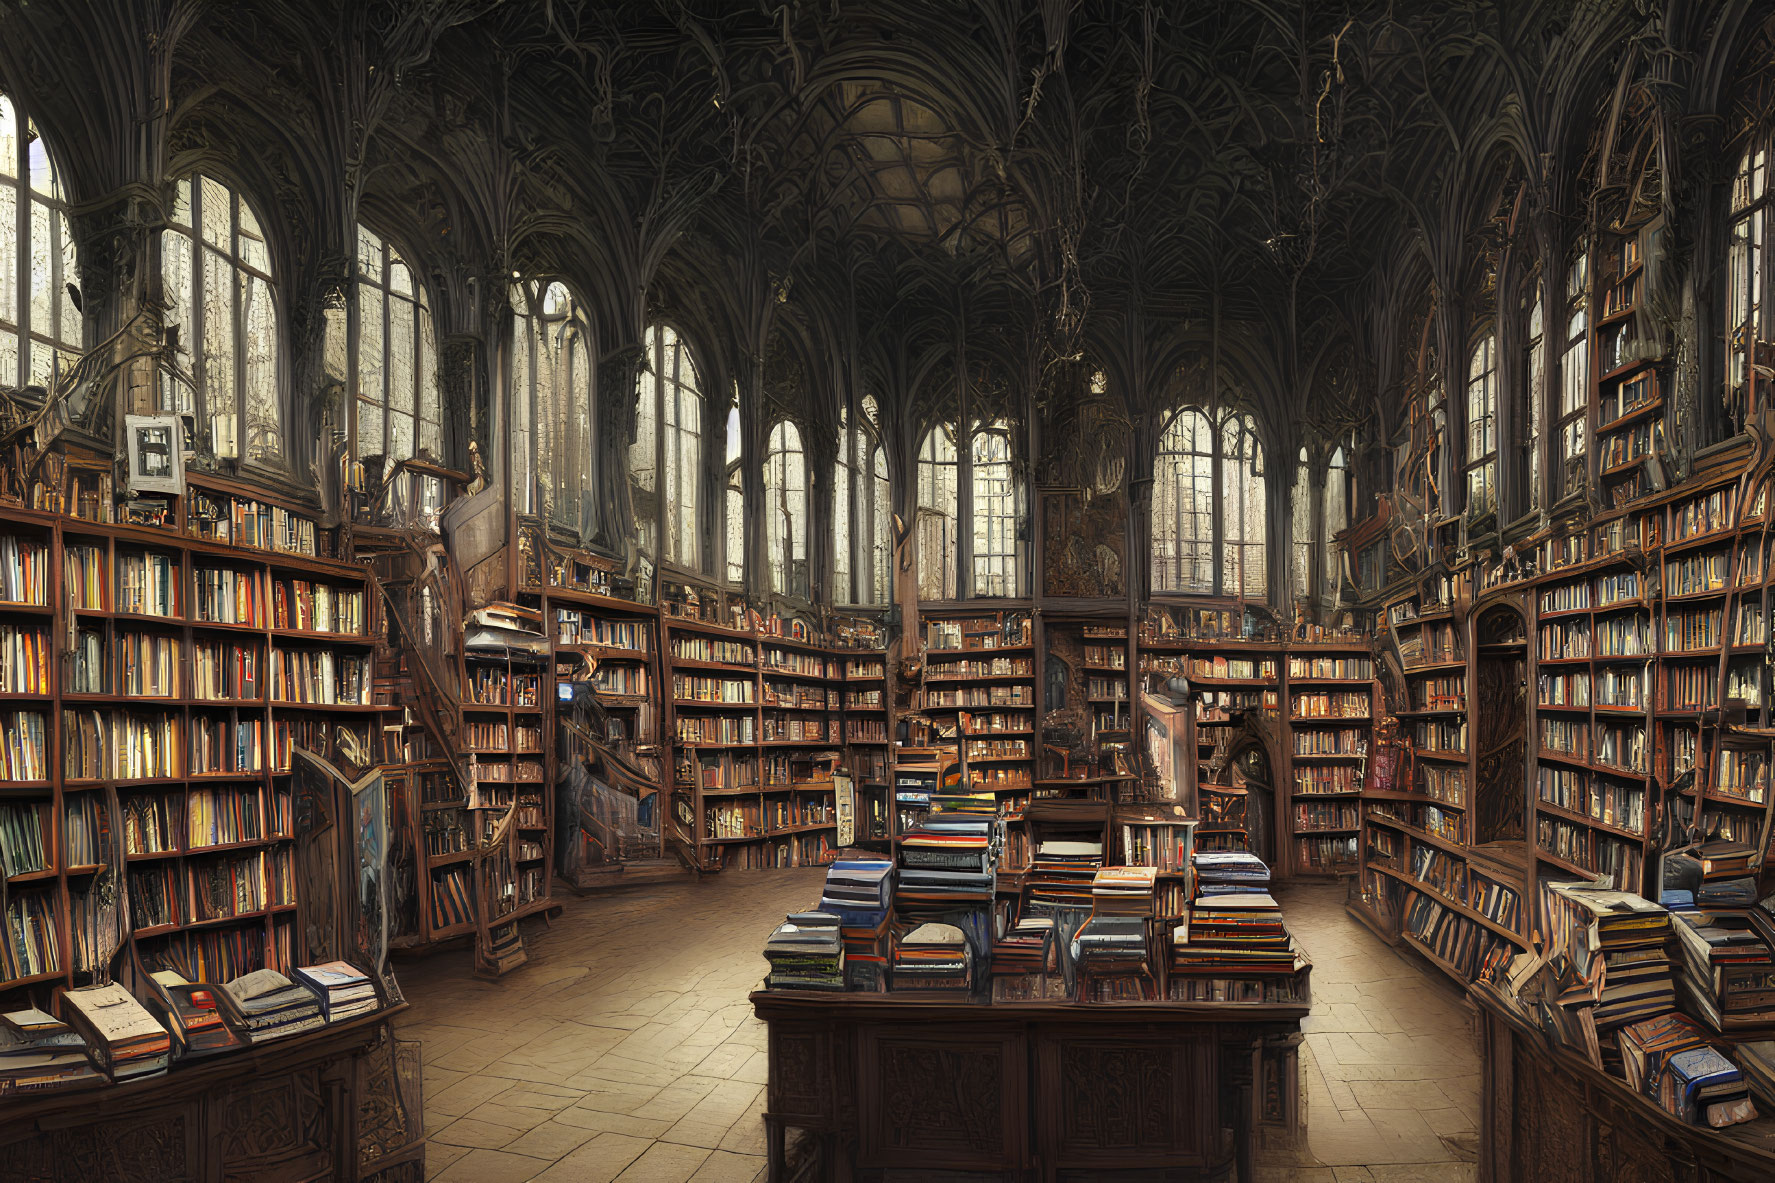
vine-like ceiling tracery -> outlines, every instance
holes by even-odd
[[[514,269],[565,277],[587,299],[603,350],[632,343],[652,304],[709,313],[704,335],[729,352],[718,371],[744,377],[788,326],[824,348],[846,343],[890,424],[924,422],[953,395],[954,353],[1040,404],[1049,378],[1089,355],[1136,419],[1176,397],[1176,374],[1217,354],[1225,379],[1272,424],[1300,423],[1316,395],[1377,399],[1392,380],[1374,369],[1391,330],[1394,278],[1424,271],[1439,285],[1462,273],[1493,209],[1474,189],[1520,175],[1529,202],[1576,220],[1594,195],[1572,190],[1628,54],[1647,64],[1654,83],[1629,95],[1723,127],[1724,45],[1749,44],[1767,14],[1764,0],[1689,5],[1613,0],[1225,0],[1207,3],[1149,0],[778,0],[756,5],[706,0],[68,0],[58,5],[0,5],[0,67],[66,149],[105,161],[65,170],[76,186],[114,184],[144,134],[189,159],[252,142],[265,158],[236,172],[277,179],[262,205],[336,221],[362,211],[421,253],[426,273],[458,288],[479,279],[478,307],[497,303],[489,281]],[[290,251],[324,271],[350,239],[345,228],[290,225]],[[809,421],[833,421],[845,364],[808,372],[794,396],[831,402]],[[458,331],[470,328],[475,310],[460,290],[439,295]],[[1311,418],[1332,424],[1369,415],[1318,404]]]

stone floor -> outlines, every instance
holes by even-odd
[[[736,875],[568,901],[552,927],[526,926],[528,964],[494,984],[473,978],[466,950],[400,963],[397,971],[412,1007],[398,1020],[401,1036],[423,1041],[429,1179],[455,1183],[748,1183],[763,1176],[764,1034],[744,999],[763,974],[762,941],[782,915],[817,899],[820,872],[810,870]],[[1289,925],[1314,960],[1314,1011],[1304,1024],[1308,1147],[1290,1158],[1266,1155],[1259,1175],[1267,1183],[1456,1183],[1472,1179],[1479,1072],[1460,995],[1420,964],[1394,952],[1343,912],[1341,887],[1301,885],[1281,894]]]

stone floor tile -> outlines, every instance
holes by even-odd
[[[490,1149],[499,1149],[514,1141],[524,1130],[467,1118],[460,1118],[437,1130],[428,1130],[428,1141],[460,1146]]]
[[[536,1177],[533,1183],[611,1183],[654,1144],[649,1140],[610,1132],[600,1134],[556,1162]]]
[[[435,1094],[425,1093],[425,1109],[453,1116],[461,1116],[505,1092],[513,1086],[513,1081],[503,1078],[469,1075]]]
[[[602,1132],[612,1132],[654,1140],[660,1138],[674,1123],[668,1120],[604,1111],[582,1106],[574,1106],[560,1112],[554,1120],[575,1127]]]
[[[656,1142],[617,1177],[616,1183],[687,1183],[710,1156],[710,1151],[703,1148],[663,1142]]]
[[[426,1180],[434,1179],[458,1159],[467,1154],[471,1148],[454,1146],[428,1139],[425,1151]]]
[[[536,1177],[549,1165],[547,1160],[490,1149],[473,1149],[435,1176],[437,1183],[524,1183]]]
[[[766,1160],[763,1156],[738,1154],[718,1151],[707,1157],[690,1178],[690,1183],[752,1183],[766,1167]]]
[[[583,1128],[551,1118],[523,1134],[505,1147],[508,1152],[522,1154],[552,1161],[565,1156],[599,1135],[603,1131],[593,1128]]]

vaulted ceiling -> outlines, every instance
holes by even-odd
[[[959,365],[983,400],[1042,398],[1052,376],[1080,357],[1104,371],[1136,420],[1214,373],[1283,437],[1305,419],[1330,428],[1362,416],[1377,384],[1359,375],[1398,275],[1440,275],[1439,256],[1483,229],[1505,173],[1563,215],[1578,216],[1587,197],[1569,187],[1627,53],[1660,65],[1681,88],[1676,113],[1714,109],[1733,45],[1768,6],[1743,0],[1702,5],[1648,0],[977,0],[233,0],[67,0],[66,5],[0,6],[0,41],[22,30],[43,45],[0,47],[8,84],[35,83],[38,109],[69,153],[94,145],[106,159],[71,172],[92,198],[129,176],[140,124],[158,124],[168,165],[207,161],[275,190],[293,236],[291,268],[325,278],[343,252],[333,211],[353,212],[412,242],[462,330],[499,297],[489,279],[515,271],[562,275],[584,295],[605,348],[631,344],[649,314],[680,318],[720,380],[824,422],[844,390],[872,390],[891,416],[915,420],[952,398]]]

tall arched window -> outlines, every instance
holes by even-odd
[[[4,94],[0,94],[0,384],[52,386],[57,370],[72,366],[83,346],[83,322],[66,288],[79,282],[74,243],[57,172],[46,145],[34,124]]]
[[[1266,532],[1266,501],[1262,455],[1253,418],[1244,414],[1232,414],[1224,421],[1221,430],[1222,502],[1221,506],[1222,576],[1221,594],[1259,599],[1267,595]]]
[[[584,497],[592,486],[595,463],[592,444],[594,381],[588,346],[589,327],[564,283],[531,281],[513,285],[512,383],[513,487],[519,513],[546,512],[549,520],[573,532],[581,531],[587,508]]]
[[[1496,446],[1497,392],[1496,335],[1488,330],[1481,337],[1470,354],[1467,378],[1467,406],[1466,501],[1468,514],[1479,515],[1490,511],[1496,507]]]
[[[920,447],[918,463],[916,533],[919,597],[926,600],[956,600],[959,503],[959,466],[953,426],[939,423],[928,431]]]
[[[1545,409],[1546,339],[1542,284],[1536,279],[1528,316],[1523,372],[1526,376],[1516,421],[1525,428],[1521,471],[1525,494],[1514,496],[1513,503],[1530,511],[1538,510],[1542,504],[1540,452],[1544,429]]]
[[[809,594],[807,554],[807,506],[808,474],[801,434],[795,424],[785,420],[777,423],[770,433],[764,469],[766,540],[772,591],[779,594],[806,598]]]
[[[971,445],[972,595],[1008,598],[1019,594],[1018,524],[1021,518],[1021,487],[1014,471],[1009,423],[1001,419],[976,428]]]
[[[1291,499],[1291,557],[1290,568],[1292,595],[1298,599],[1311,597],[1311,561],[1313,537],[1311,527],[1311,484],[1308,451],[1304,446],[1299,450]]]
[[[435,460],[443,458],[434,324],[426,292],[393,245],[362,226],[358,227],[358,360],[356,454],[360,457],[382,455],[391,463],[423,454]]]
[[[260,223],[245,200],[214,178],[198,175],[177,181],[167,227],[161,235],[162,285],[169,305],[166,326],[179,329],[181,346],[190,352],[196,389],[194,400],[170,386],[163,395],[163,407],[194,414],[203,443],[220,457],[244,457],[252,463],[283,464],[285,449],[279,370],[278,316],[269,251]]]
[[[1573,493],[1584,487],[1586,479],[1586,443],[1585,426],[1588,402],[1589,377],[1587,322],[1588,270],[1586,254],[1579,253],[1568,272],[1565,284],[1565,333],[1560,364],[1560,392],[1559,417],[1555,426],[1558,441],[1555,453],[1556,469],[1552,481],[1558,498]]]
[[[662,560],[700,570],[703,563],[697,536],[697,485],[701,462],[702,402],[699,376],[688,346],[670,325],[654,325],[647,333],[647,365],[641,375],[637,438],[631,449],[631,482],[641,541],[650,551],[657,536]]]
[[[1735,416],[1741,421],[1750,409],[1744,401],[1752,377],[1751,366],[1755,342],[1761,340],[1761,301],[1768,193],[1766,148],[1759,143],[1742,154],[1732,187],[1728,255],[1727,387],[1734,393]]]
[[[725,536],[725,575],[728,583],[739,584],[745,580],[744,524],[743,441],[736,384],[734,394],[735,401],[730,407],[726,428],[726,472],[724,502]]]
[[[872,510],[873,524],[869,554],[869,582],[873,589],[872,603],[886,605],[892,597],[891,578],[892,556],[890,484],[885,449],[879,443],[872,450],[870,480],[872,487],[873,506]]]
[[[1176,413],[1162,431],[1155,464],[1152,521],[1152,587],[1154,591],[1211,594],[1215,591],[1214,542],[1215,525],[1214,436],[1208,416],[1194,407],[1185,407]]]
[[[848,408],[840,409],[840,449],[835,465],[834,502],[834,597],[838,603],[873,605],[887,602],[888,501],[885,454],[875,435],[876,405],[872,396],[864,396],[858,421],[850,424]]]
[[[1336,596],[1341,582],[1341,569],[1335,536],[1348,528],[1350,503],[1349,474],[1344,450],[1341,446],[1334,450],[1329,462],[1324,495],[1323,568],[1325,585],[1329,594]]]

